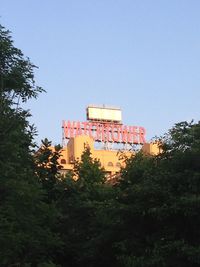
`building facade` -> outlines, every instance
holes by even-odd
[[[65,147],[63,147],[59,163],[62,165],[62,172],[65,173],[73,170],[74,164],[76,160],[80,160],[83,152],[86,146],[89,146],[90,148],[92,158],[100,160],[101,167],[103,167],[108,177],[112,177],[119,173],[122,166],[124,166],[124,162],[120,158],[121,152],[116,149],[95,149],[94,144],[94,140],[90,137],[85,135],[80,135],[69,139],[69,140]],[[159,153],[159,148],[157,144],[151,143],[145,143],[141,148],[144,153],[148,154],[155,155]],[[127,150],[122,152],[128,157],[133,156],[136,152]]]

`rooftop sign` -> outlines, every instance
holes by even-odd
[[[87,135],[91,137],[94,141],[101,142],[125,143],[132,144],[143,144],[146,142],[145,139],[145,135],[146,133],[145,128],[138,126],[127,126],[119,124],[113,123],[92,122],[88,121],[87,122],[71,121],[63,121],[63,126],[64,138],[67,139],[72,138],[79,135]]]

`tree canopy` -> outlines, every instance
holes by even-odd
[[[0,26],[0,152],[0,220],[0,264],[2,267],[13,266],[38,266],[39,263],[49,262],[51,258],[48,253],[59,244],[59,239],[56,234],[51,231],[52,224],[55,219],[55,211],[53,207],[45,204],[45,193],[36,179],[33,154],[34,145],[33,138],[35,131],[34,127],[28,122],[29,112],[23,109],[20,104],[31,98],[36,98],[43,90],[35,85],[34,76],[34,66],[27,57],[26,59],[22,52],[14,46],[10,33],[4,27]]]
[[[122,213],[123,219],[122,230],[127,229],[123,233],[120,242],[120,262],[125,266],[188,266],[199,266],[200,262],[199,254],[200,250],[199,241],[200,235],[199,226],[200,218],[199,214],[200,202],[200,152],[199,148],[200,134],[200,124],[182,122],[177,124],[161,139],[162,145],[162,153],[156,157],[146,156],[139,153],[135,157],[127,160],[126,168],[122,171],[121,192],[120,202],[123,206]]]

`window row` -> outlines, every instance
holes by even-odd
[[[114,166],[114,164],[112,162],[108,162],[107,166],[112,167]],[[66,164],[66,160],[65,159],[61,159],[61,164]],[[117,167],[119,167],[120,169],[121,165],[120,162],[117,162],[115,165]]]
[[[120,168],[121,166],[121,165],[118,161],[115,166]],[[110,167],[115,165],[111,162],[108,162],[108,166],[110,166]]]

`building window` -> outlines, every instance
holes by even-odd
[[[108,162],[108,166],[113,166],[113,163],[112,162]]]
[[[66,164],[66,160],[65,159],[61,159],[61,164]]]
[[[120,162],[118,162],[115,164],[117,165],[115,166],[120,168],[121,166]]]

